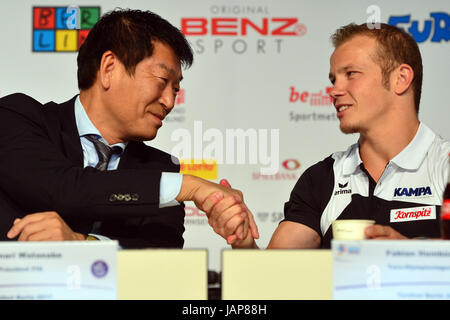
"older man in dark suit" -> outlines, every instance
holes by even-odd
[[[256,226],[244,203],[241,192],[192,176],[178,174],[179,166],[170,155],[142,143],[155,138],[165,116],[172,110],[182,77],[182,66],[190,66],[193,60],[192,51],[183,35],[169,23],[154,13],[135,10],[117,10],[104,15],[94,27],[80,49],[78,57],[78,82],[80,94],[60,105],[53,102],[43,105],[24,94],[14,94],[0,99],[0,207],[0,239],[37,240],[50,240],[117,239],[124,248],[149,247],[183,247],[184,217],[183,201],[194,201],[198,207],[208,213],[217,202],[224,201],[223,217],[226,227],[214,230],[223,236],[234,232],[234,237],[244,238],[250,224],[253,234],[257,236]]]

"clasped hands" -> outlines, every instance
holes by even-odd
[[[198,208],[206,213],[208,222],[216,233],[225,239],[234,247],[251,248],[254,240],[259,238],[258,230],[252,214],[243,201],[243,194],[238,190],[232,189],[227,180],[222,180],[217,184],[193,177],[185,177],[182,184],[186,184],[176,199],[180,201],[193,201]],[[55,210],[30,214],[15,220],[6,237],[12,239],[18,237],[18,241],[53,241],[76,240],[84,240],[85,236],[72,230]],[[365,235],[372,239],[407,239],[389,226],[375,225],[367,228]]]
[[[259,238],[258,231],[253,216],[243,201],[243,194],[238,190],[232,189],[226,180],[222,180],[220,184],[213,183],[202,179],[191,176],[185,176],[183,179],[183,186],[177,198],[178,202],[187,201],[193,201],[199,209],[205,212],[208,218],[209,223],[215,232],[227,240],[227,243],[230,244],[241,241],[247,238]],[[45,211],[26,215],[22,218],[16,218],[6,236],[11,239],[18,237],[17,241],[53,241],[84,240],[86,236],[72,230],[58,213],[54,211]]]

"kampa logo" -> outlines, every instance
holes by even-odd
[[[411,20],[411,15],[391,16],[388,21],[388,24],[401,28],[403,27],[407,27],[406,31],[410,33],[416,41],[416,42],[421,43],[426,41],[431,38],[430,42],[441,42],[442,40],[446,41],[450,41],[450,15],[444,12],[434,12],[429,14],[432,19],[428,19],[422,22],[417,20]]]
[[[394,197],[421,197],[432,196],[432,192],[430,187],[428,185],[427,187],[409,188],[395,188],[394,193]]]
[[[351,194],[352,192],[352,190],[350,189],[346,189],[348,186],[348,182],[342,184],[340,183],[338,183],[338,187],[339,189],[335,191],[334,196],[345,194]]]

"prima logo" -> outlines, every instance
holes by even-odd
[[[345,194],[351,194],[352,192],[352,190],[350,189],[345,189],[348,185],[348,180],[345,184],[338,183],[339,190],[336,190],[334,194],[334,196]]]

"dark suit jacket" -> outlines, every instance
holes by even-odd
[[[118,240],[124,248],[160,247],[182,247],[184,242],[182,235],[184,231],[184,205],[159,209],[159,193],[161,172],[179,172],[179,165],[174,163],[170,155],[140,142],[129,142],[122,156],[117,170],[109,171],[99,171],[91,167],[83,168],[83,155],[74,115],[74,98],[62,104],[51,102],[44,105],[23,94],[13,94],[0,99],[0,240],[7,240],[6,235],[16,217],[21,217],[30,213],[46,211],[57,211],[73,231],[88,234],[94,221],[102,221],[102,228],[99,234]]]

